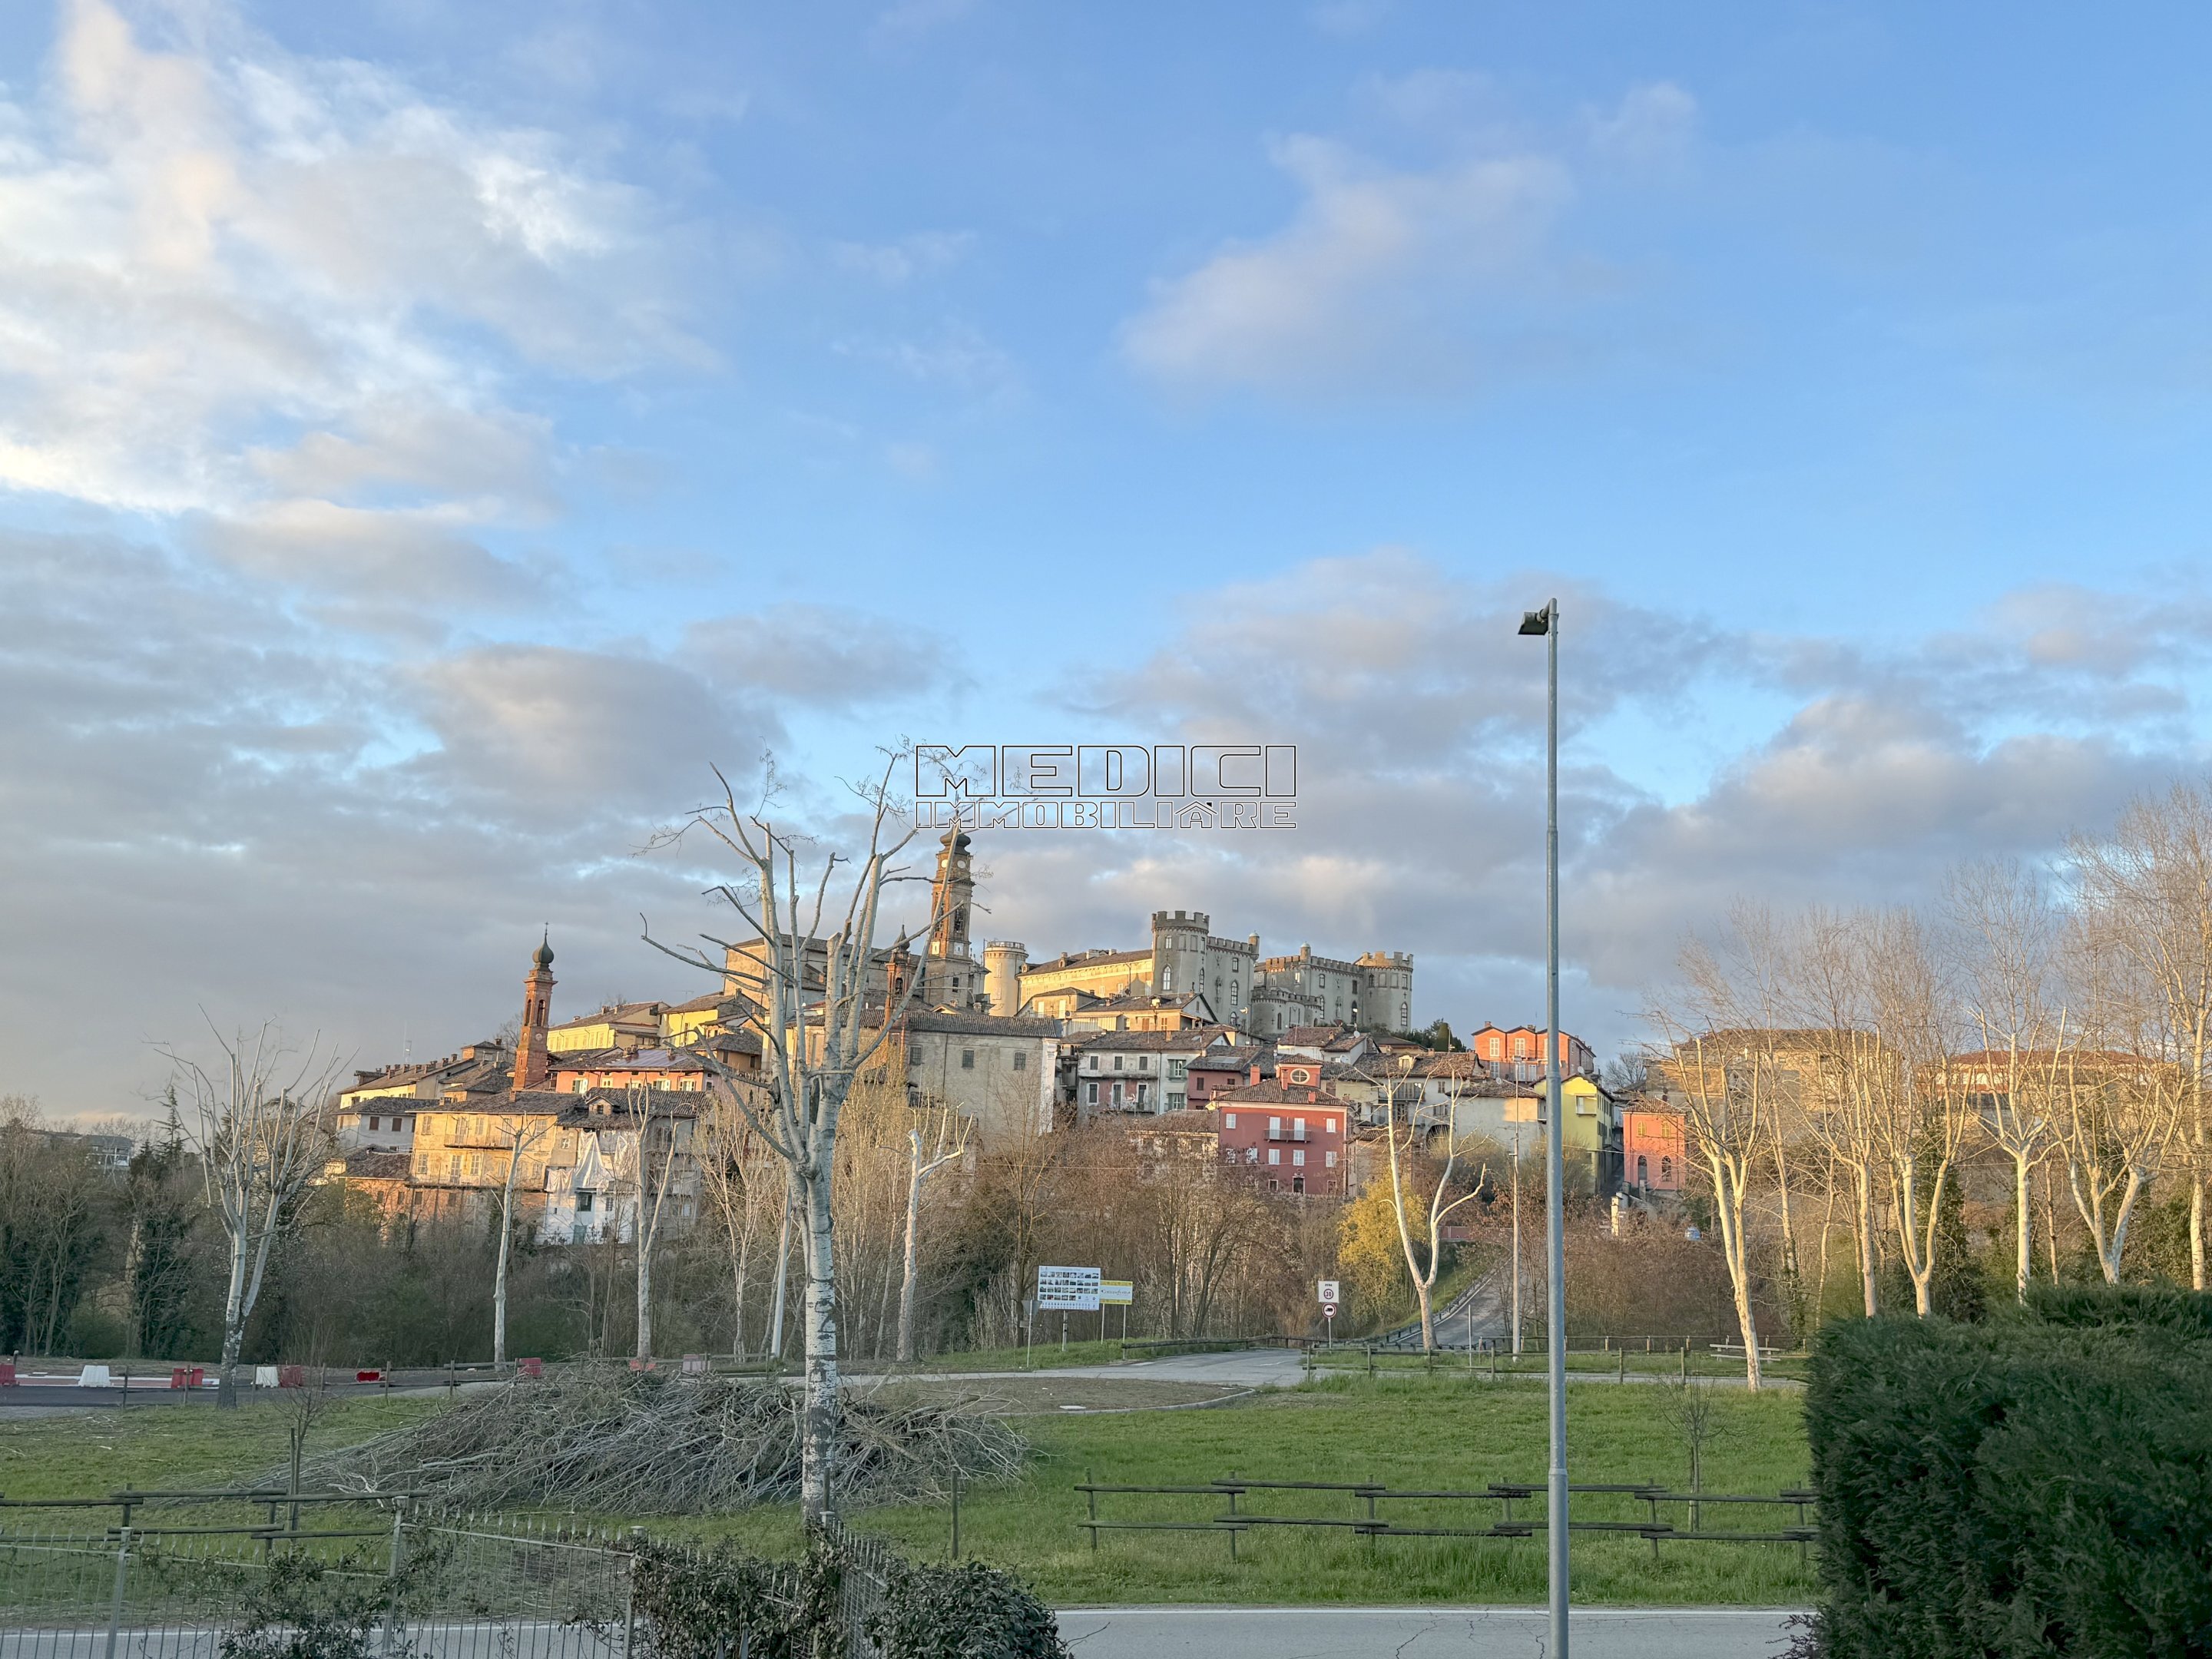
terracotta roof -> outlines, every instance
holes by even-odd
[[[1083,1050],[1127,1051],[1153,1051],[1190,1048],[1209,1048],[1216,1045],[1228,1046],[1224,1029],[1217,1026],[1200,1026],[1170,1031],[1122,1030],[1102,1032],[1081,1040]]]
[[[404,1181],[410,1172],[410,1154],[401,1152],[361,1150],[348,1154],[344,1159],[343,1177],[349,1180],[378,1180]]]
[[[1278,1046],[1320,1047],[1340,1036],[1358,1036],[1349,1028],[1337,1025],[1305,1025],[1292,1027],[1275,1038]]]
[[[1241,1103],[1328,1105],[1341,1107],[1346,1103],[1318,1085],[1312,1086],[1280,1084],[1271,1080],[1246,1085],[1211,1097],[1209,1107],[1232,1107]]]
[[[1153,951],[1148,948],[1136,951],[1099,950],[1091,951],[1072,951],[1046,962],[1030,963],[1024,970],[1024,975],[1079,967],[1110,965],[1139,961],[1151,961]]]
[[[1045,1018],[964,1013],[929,1010],[915,1010],[902,1017],[901,1023],[914,1031],[1024,1037],[1058,1036],[1058,1022]]]
[[[1220,1125],[1213,1112],[1203,1109],[1185,1109],[1154,1115],[1132,1114],[1124,1115],[1124,1131],[1133,1134],[1156,1131],[1174,1133],[1218,1134]]]

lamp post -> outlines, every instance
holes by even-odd
[[[1553,597],[1543,610],[1525,614],[1518,631],[1523,636],[1546,636],[1547,642],[1547,1341],[1550,1451],[1547,1497],[1550,1659],[1568,1659],[1569,1525],[1565,1438],[1565,1331],[1563,1243],[1564,1129],[1561,1092],[1559,987],[1558,672],[1559,605]]]

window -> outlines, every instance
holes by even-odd
[[[1141,1071],[1150,1071],[1150,1054],[1140,1054],[1138,1058],[1138,1069]]]
[[[1018,1073],[1026,1071],[1026,1053],[1017,1051],[1012,1056],[1012,1070]]]
[[[457,1179],[460,1173],[461,1159],[459,1154],[450,1154],[448,1159],[448,1179]]]
[[[1291,1156],[1291,1161],[1294,1167],[1303,1167],[1305,1160],[1305,1153],[1303,1148],[1294,1150]]]
[[[1248,1164],[1256,1164],[1259,1158],[1259,1149],[1255,1146],[1251,1146],[1245,1149],[1246,1156],[1246,1161]]]
[[[1110,1103],[1116,1108],[1124,1104],[1124,1085],[1117,1079],[1112,1085]]]
[[[1673,1178],[1672,1162],[1671,1158],[1662,1156],[1661,1162],[1661,1179],[1662,1183],[1670,1183]]]
[[[589,1190],[578,1191],[575,1199],[575,1208],[579,1213],[587,1213],[592,1211],[594,1205],[594,1194]]]
[[[1280,1162],[1280,1152],[1279,1148],[1270,1147],[1267,1152],[1267,1163],[1271,1165],[1279,1165]]]
[[[1237,1115],[1232,1112],[1224,1114],[1224,1127],[1233,1130],[1237,1126]]]
[[[1149,1097],[1149,1085],[1140,1081],[1134,1085],[1134,1095],[1135,1103],[1141,1106],[1146,1103]]]
[[[1644,1155],[1639,1154],[1637,1158],[1636,1168],[1636,1180],[1638,1186],[1649,1185],[1648,1159]]]
[[[962,1069],[972,1071],[975,1067],[975,1051],[972,1048],[964,1048],[962,1052],[961,1063]]]
[[[1173,987],[1173,972],[1171,967],[1164,967],[1162,970],[1161,981],[1161,988],[1164,993],[1171,990]]]
[[[1323,1120],[1324,1131],[1330,1133],[1336,1133],[1338,1127],[1337,1121],[1333,1117],[1329,1117]]]
[[[1325,1153],[1325,1167],[1331,1169],[1336,1168],[1337,1154],[1334,1151],[1329,1151]]]
[[[1304,1139],[1306,1134],[1306,1121],[1302,1117],[1293,1119],[1293,1127],[1294,1138]]]
[[[369,1131],[375,1132],[380,1128],[380,1118],[376,1116],[372,1116],[368,1119],[368,1125]]]
[[[1085,1084],[1085,1103],[1095,1106],[1099,1102],[1099,1085],[1094,1081]]]
[[[1303,1194],[1306,1191],[1304,1176],[1293,1176],[1291,1188],[1294,1194]]]
[[[1167,1076],[1171,1079],[1181,1079],[1188,1074],[1188,1061],[1179,1058],[1172,1058],[1166,1062]]]
[[[1271,1138],[1279,1135],[1281,1128],[1281,1120],[1279,1116],[1271,1115],[1268,1119],[1268,1133]]]

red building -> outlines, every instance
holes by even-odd
[[[1547,1063],[1545,1030],[1529,1025],[1507,1029],[1486,1024],[1468,1038],[1468,1048],[1496,1074],[1528,1082],[1544,1072]],[[1598,1073],[1593,1049],[1572,1033],[1559,1033],[1559,1056],[1562,1076],[1582,1074],[1595,1078]]]
[[[1622,1182],[1630,1190],[1656,1194],[1679,1194],[1683,1188],[1685,1146],[1682,1114],[1643,1097],[1624,1103],[1620,1113],[1622,1126]]]
[[[1269,1189],[1340,1198],[1346,1193],[1349,1170],[1344,1155],[1349,1108],[1344,1102],[1316,1088],[1269,1082],[1252,1084],[1215,1097],[1211,1111],[1218,1121],[1218,1153],[1223,1168],[1266,1183]]]

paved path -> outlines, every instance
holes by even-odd
[[[1547,1617],[1542,1607],[1294,1607],[1291,1608],[1171,1607],[1061,1609],[1060,1628],[1077,1659],[1542,1659],[1548,1638]],[[1581,1609],[1571,1615],[1572,1659],[1771,1659],[1787,1650],[1786,1609]]]

